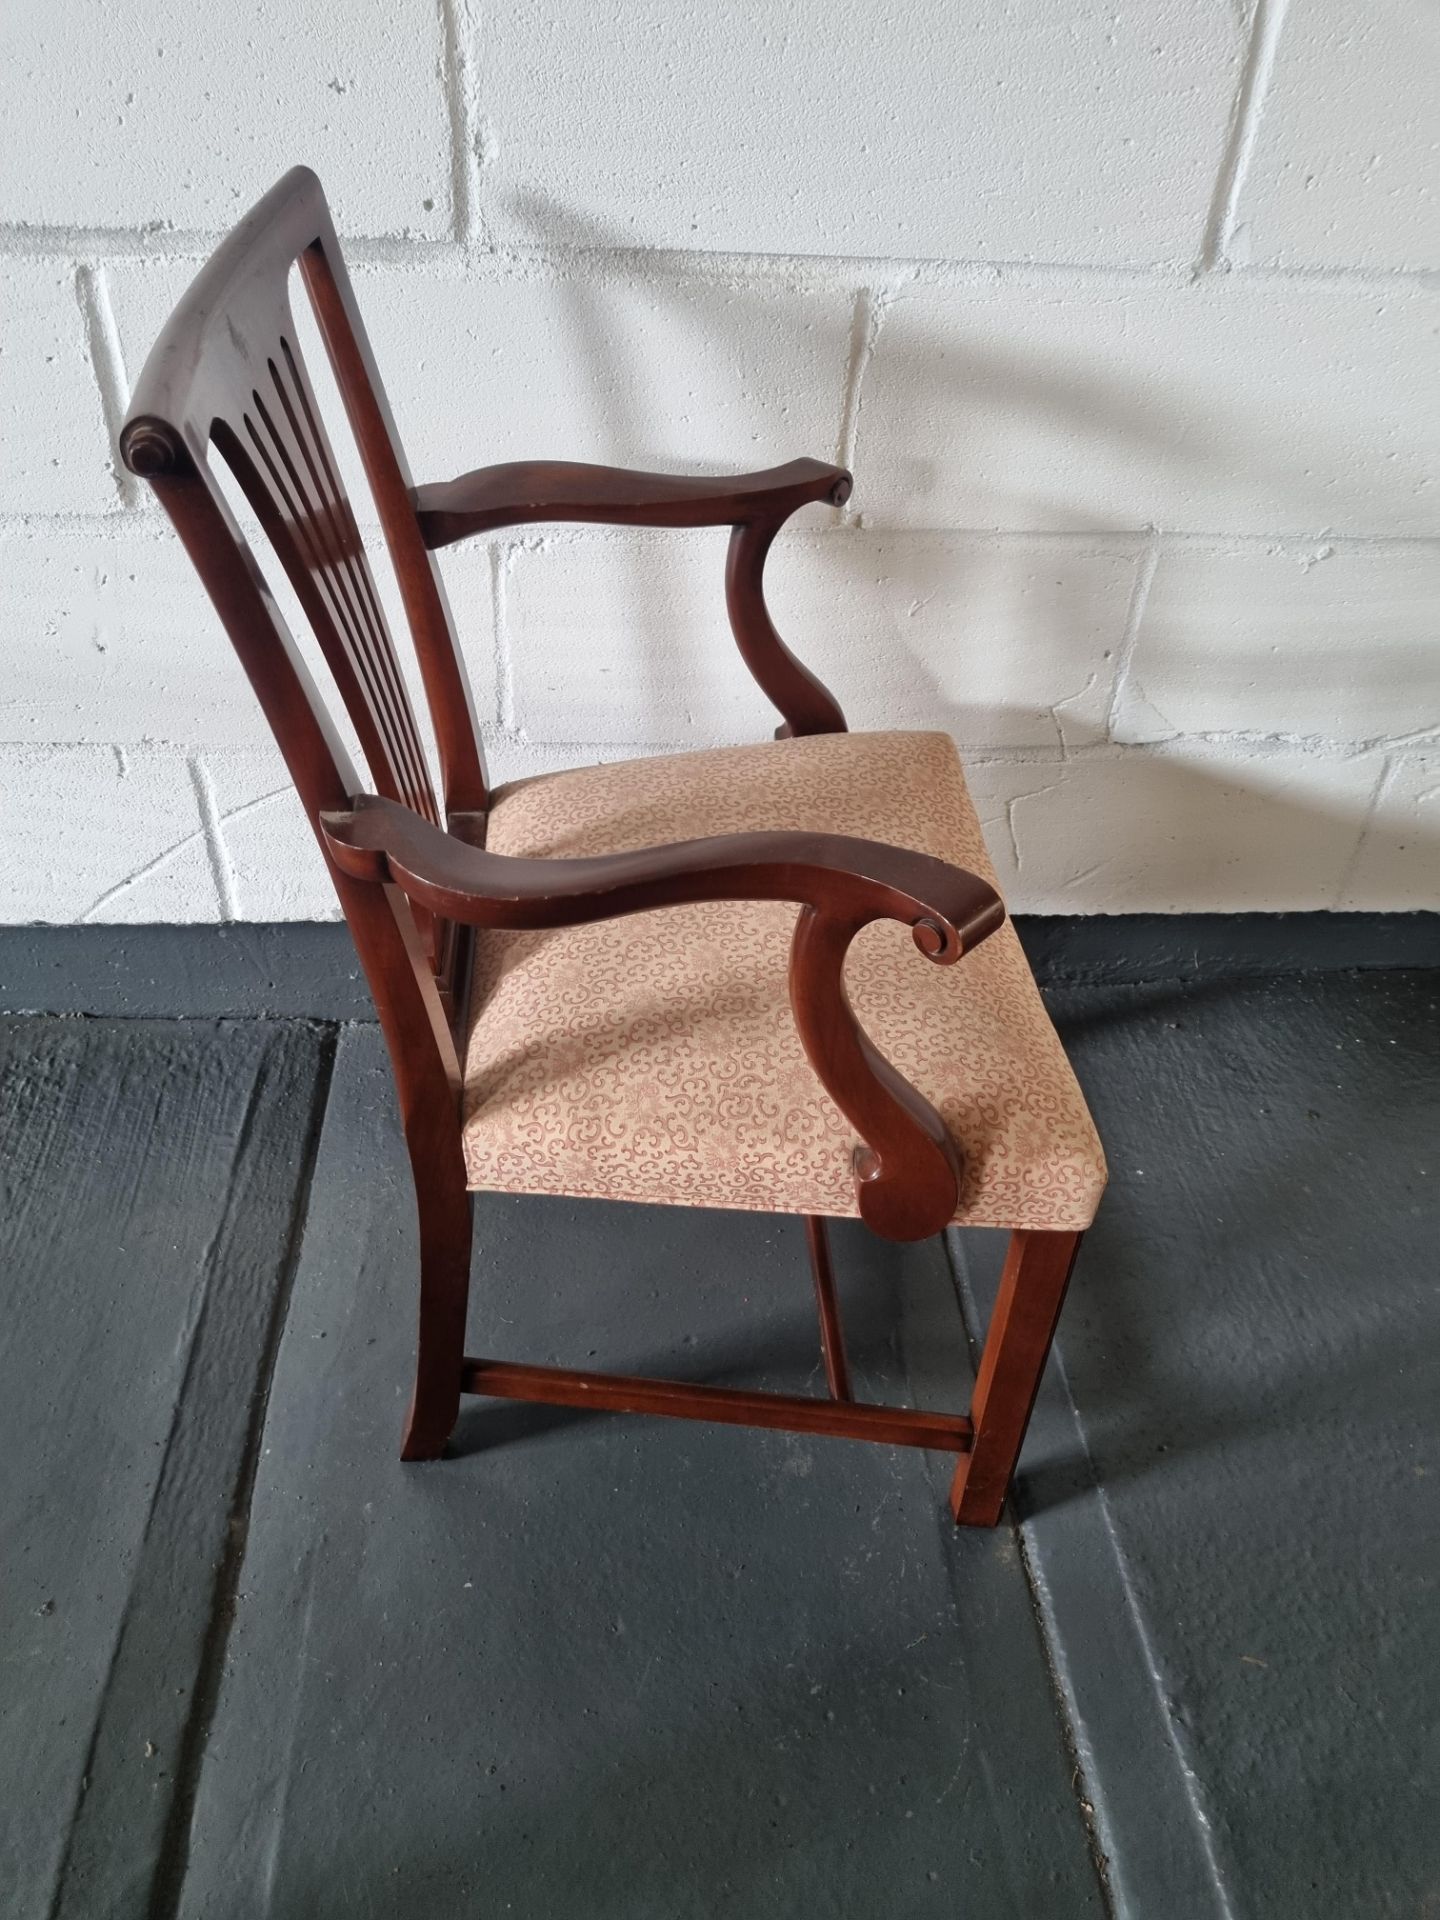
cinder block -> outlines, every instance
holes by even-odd
[[[1033,761],[970,761],[966,770],[1010,910],[1067,913],[1331,909],[1352,857],[1380,768],[1368,757],[1319,756],[1291,750],[1226,753],[1189,743],[1169,750],[1135,749]]]
[[[325,863],[281,755],[273,746],[248,750],[206,752],[201,761],[201,778],[214,805],[229,917],[244,921],[331,920],[341,917],[339,903]]]
[[[0,876],[0,921],[66,923],[83,920],[118,923],[210,921],[219,917],[219,899],[204,839],[195,789],[184,756],[176,752],[81,746],[67,748],[0,746],[0,837],[7,850]]]
[[[566,275],[451,279],[367,267],[356,271],[356,291],[417,480],[440,479],[491,461],[549,458],[704,471],[749,470],[803,455],[833,460],[839,439],[853,313],[848,295],[743,281],[725,284],[672,269],[650,277],[609,269],[600,260],[576,263]]]
[[[0,511],[11,513],[104,513],[118,507],[115,460],[89,355],[74,266],[64,262],[10,257],[3,263],[5,318],[0,337],[0,438],[5,446],[4,477],[0,485]],[[11,178],[29,169],[9,169]]]
[[[1127,542],[990,541],[953,535],[820,534],[771,561],[770,598],[780,629],[837,693],[853,726],[873,728],[936,728],[950,731],[962,748],[1075,747],[1103,739],[1115,669],[1132,598],[1138,551]]]
[[[514,459],[553,458],[704,471],[747,470],[803,455],[833,460],[839,440],[852,315],[848,295],[740,283],[728,286],[671,272],[646,281],[597,263],[578,265],[568,277],[516,277],[501,270],[467,278],[365,265],[353,271],[357,297],[416,481],[443,480],[476,466]],[[112,302],[132,379],[198,262],[118,262],[112,271]],[[318,355],[306,353],[323,401]],[[354,462],[346,455],[345,478],[354,482]],[[297,332],[307,338],[297,295]],[[344,455],[344,435],[331,432]]]
[[[1055,6],[1035,0],[1008,7],[874,7],[814,0],[780,9],[659,7],[640,18],[621,0],[568,8],[546,0],[516,0],[483,10],[479,59],[505,82],[486,90],[490,156],[482,176],[487,216],[503,237],[593,246],[700,248],[817,254],[1126,261],[1187,260],[1196,250],[1234,92],[1243,38],[1235,10],[1152,0],[1145,7]]]
[[[767,568],[767,598],[786,643],[832,688],[854,727],[944,727],[966,746],[1076,746],[1103,736],[1116,655],[1124,632],[1137,555],[1123,546],[973,541],[947,536],[823,532],[788,536],[776,545]],[[763,737],[776,718],[739,659],[723,607],[724,534],[564,538],[511,555],[504,587],[514,722],[535,740],[704,744]]]
[[[227,636],[174,532],[160,515],[118,515],[105,527],[32,523],[5,536],[0,549],[7,585],[8,644],[13,692],[0,711],[0,738],[25,741],[128,743],[164,741],[190,746],[239,747],[269,743],[271,733]],[[495,656],[488,554],[476,545],[446,556],[444,569],[479,712],[488,719],[495,704]],[[423,689],[394,581],[376,531],[368,538],[382,603],[421,720],[425,714]],[[276,591],[288,623],[303,645],[318,683],[339,703],[289,587]],[[272,585],[278,571],[257,534],[255,550]]]
[[[445,550],[437,556],[479,722],[483,726],[492,720],[497,710],[497,641],[490,544],[478,539]],[[407,666],[416,711],[424,717],[426,710],[424,692],[398,593],[387,564],[381,584],[391,630]],[[378,532],[370,542],[373,551],[379,552],[381,537]]]
[[[7,536],[0,548],[7,584],[7,646],[14,664],[12,693],[0,715],[0,733],[9,740],[80,743],[259,739],[265,731],[257,703],[179,541],[159,516],[122,515],[101,533],[94,526],[34,523]]]
[[[229,227],[302,152],[326,182],[341,228],[358,233],[444,235],[450,227],[450,130],[442,84],[443,42],[438,8],[348,8],[341,14],[320,0],[295,0],[266,8],[132,7],[79,0],[60,8],[24,3],[7,9],[4,48],[12,142],[25,163],[7,168],[0,199],[0,219],[40,224],[209,230]]]
[[[763,736],[776,722],[739,657],[724,616],[723,583],[726,533],[701,534],[553,540],[509,555],[503,585],[504,635],[511,691],[509,718],[524,737],[539,742],[700,746]],[[777,553],[770,564],[778,571],[785,557]]]
[[[1210,533],[1434,535],[1434,477],[1440,466],[1440,383],[1435,378],[1438,299],[1421,287],[1398,285],[1381,296],[1358,285],[1213,276],[1191,285],[1162,279],[1058,282],[1016,276],[963,288],[918,290],[897,298],[885,314],[861,394],[854,503],[869,524],[1076,529],[1163,527]]]
[[[1388,770],[1360,846],[1336,904],[1339,908],[1371,911],[1440,910],[1440,752],[1433,748],[1395,756]]]
[[[1238,262],[1383,269],[1440,267],[1440,149],[1436,140],[1436,79],[1440,69],[1440,13],[1412,0],[1290,0],[1252,156],[1240,198],[1232,254]]]
[[[1191,733],[1229,731],[1322,736],[1356,743],[1440,727],[1440,543],[1403,548],[1335,548],[1328,544],[1284,550],[1251,545],[1222,552],[1174,550],[1162,554],[1148,595],[1130,671],[1117,713],[1117,738],[1138,742]]]

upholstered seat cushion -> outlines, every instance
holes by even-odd
[[[814,1077],[793,1027],[787,992],[788,949],[797,909],[787,904],[725,902],[669,908],[573,929],[478,933],[466,1077],[464,1143],[472,1188],[771,1211],[853,1215],[852,1130]],[[898,922],[866,927],[850,949],[846,983],[859,1020],[894,1065],[938,1108],[965,1158],[958,1221],[1011,1228],[1080,1229],[1089,1224],[1105,1182],[1104,1157],[1081,1094],[1009,923],[952,967],[927,961]],[[545,857],[598,855],[720,833],[793,828],[859,835],[926,852],[994,878],[953,743],[945,734],[867,733],[822,736],[616,764],[522,780],[499,790],[486,843],[497,853]]]

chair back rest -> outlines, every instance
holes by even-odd
[[[422,538],[413,507],[412,482],[357,309],[320,182],[307,168],[295,168],[281,180],[222,243],[174,309],[145,364],[119,441],[126,466],[151,483],[188,549],[264,708],[316,833],[320,811],[344,807],[361,787],[321,697],[211,468],[212,449],[228,467],[291,584],[361,745],[375,791],[436,823],[448,818],[476,838],[489,801],[473,705],[438,567]],[[344,491],[297,340],[288,287],[297,263],[380,517],[422,677],[440,761],[443,807],[435,794],[414,712],[349,498]],[[458,943],[454,929],[416,912],[413,917],[443,996],[453,989]]]

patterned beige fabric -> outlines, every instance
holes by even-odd
[[[787,991],[788,947],[797,909],[783,903],[686,905],[568,930],[479,933],[467,1068],[465,1148],[472,1188],[772,1211],[855,1215],[850,1162],[856,1138],[809,1068],[793,1026]],[[846,981],[856,1013],[881,1051],[939,1109],[965,1157],[958,1221],[1005,1227],[1080,1229],[1090,1222],[1106,1180],[1103,1156],[1082,1097],[1009,923],[952,967],[926,961],[902,924],[882,921],[863,930],[850,950]],[[994,877],[951,739],[940,733],[840,734],[617,764],[519,781],[498,793],[486,843],[497,853],[550,857],[595,855],[713,834],[789,827],[850,834],[902,844]]]

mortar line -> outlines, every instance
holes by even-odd
[[[479,209],[479,174],[470,62],[472,20],[468,0],[437,0],[442,40],[442,82],[449,122],[453,237],[462,247],[484,242],[484,231]]]
[[[1125,626],[1117,652],[1114,674],[1105,721],[1105,744],[1121,745],[1115,738],[1115,728],[1124,696],[1128,688],[1133,658],[1161,551],[1161,538],[1157,528],[1149,529],[1149,541],[1137,563],[1134,583]]]
[[[1351,884],[1365,846],[1386,794],[1399,765],[1399,756],[1392,754],[1386,756],[1359,824],[1355,840],[1336,886],[1331,909],[1339,910]]]
[[[103,269],[88,262],[80,262],[75,270],[75,292],[83,323],[88,361],[95,381],[110,448],[109,464],[116,497],[122,508],[139,508],[138,485],[118,458],[118,439],[128,405],[129,394],[118,330],[110,304]]]
[[[988,281],[998,273],[1183,281],[1188,270],[1183,262],[1139,260],[1110,262],[930,255],[898,256],[776,250],[760,251],[676,245],[615,245],[603,242],[509,240],[498,246],[480,231],[470,237],[456,230],[441,239],[410,232],[340,234],[342,248],[351,264],[452,265],[462,271],[477,258],[504,267],[568,266],[580,261],[607,260],[622,269],[693,274],[697,269],[723,277],[745,274],[824,277],[831,282],[873,284],[877,276],[931,274]],[[160,223],[135,228],[0,221],[0,253],[73,260],[81,256],[138,260],[194,261],[209,256],[225,237],[228,228],[180,228]],[[460,31],[469,15],[468,0],[437,0],[444,29],[446,13],[455,8],[455,31]],[[1422,275],[1428,269],[1354,270],[1373,279]],[[479,135],[478,94],[472,85],[461,105],[472,116],[472,134]],[[477,169],[480,153],[471,142]]]
[[[1088,262],[1084,260],[763,252],[674,247],[620,247],[557,242],[496,244],[476,212],[474,235],[468,239],[404,234],[342,235],[342,247],[351,265],[393,267],[465,275],[484,267],[499,276],[572,271],[580,265],[639,275],[671,275],[727,282],[737,278],[770,283],[789,279],[822,291],[847,292],[891,273],[937,289],[992,285],[998,281],[1068,280],[1089,284],[1176,286],[1195,278],[1197,261]],[[132,228],[0,223],[0,255],[67,261],[166,261],[197,265],[224,239],[225,229]],[[1240,269],[1230,260],[1216,260],[1247,281],[1265,285],[1309,283],[1349,286],[1361,292],[1434,287],[1439,277],[1433,267],[1260,263]],[[1206,230],[1220,227],[1229,198],[1218,176]],[[1228,150],[1219,172],[1227,184],[1233,181]],[[467,180],[479,178],[478,147]],[[1247,167],[1256,129],[1252,124],[1245,160]],[[480,126],[470,128],[473,147]]]
[[[504,735],[520,739],[514,712],[514,679],[509,618],[509,572],[517,548],[511,543],[492,543],[490,550],[495,661],[495,723]]]
[[[1335,738],[1321,734],[1286,734],[1257,729],[1197,730],[1133,742],[1104,739],[1070,742],[1063,750],[1054,739],[1007,744],[951,733],[969,763],[977,765],[1059,765],[1062,761],[1087,759],[1117,763],[1129,757],[1172,759],[1194,748],[1260,763],[1293,754],[1336,763],[1348,763],[1383,754],[1402,759],[1432,750],[1440,741],[1440,730],[1431,729],[1404,736],[1378,735],[1361,739]],[[481,721],[483,731],[537,752],[626,754],[644,756],[697,751],[696,738],[610,739],[541,738],[524,733],[512,719]],[[41,750],[70,753],[124,752],[128,743],[60,739],[0,741],[0,749],[25,753]],[[163,848],[147,864],[107,890],[87,913],[205,835],[199,826]],[[140,745],[146,754],[188,759],[193,749],[186,740],[149,735]],[[221,825],[292,791],[286,784],[216,814]],[[743,744],[747,736],[724,736],[724,744]]]
[[[1139,552],[1161,537],[1169,549],[1220,556],[1258,554],[1297,561],[1356,554],[1380,557],[1429,552],[1440,558],[1440,536],[1433,534],[1340,534],[1327,527],[1279,532],[1160,528],[1156,526],[1017,527],[899,522],[881,518],[863,523],[814,524],[781,530],[779,551],[786,544],[842,533],[862,533],[891,541],[936,544],[948,541],[999,548],[1014,547],[1048,550]],[[618,544],[629,546],[639,539],[669,550],[675,543],[678,530],[556,523],[545,532],[548,547]],[[712,529],[683,529],[680,538],[705,539]],[[1315,552],[1320,545],[1332,550],[1321,557]]]
[[[848,470],[854,469],[863,383],[871,361],[889,299],[887,291],[863,287],[855,295],[852,317],[850,345],[843,395],[837,463]],[[852,497],[839,511],[837,519],[840,524],[853,524],[856,518]]]
[[[781,545],[858,532],[896,542],[939,543],[952,540],[969,546],[1030,547],[1044,551],[1097,549],[1137,552],[1156,538],[1156,527],[1116,526],[1034,528],[868,521],[864,525],[819,523],[783,531]],[[1383,557],[1432,553],[1440,557],[1440,536],[1431,533],[1399,534],[1338,533],[1328,527],[1280,531],[1166,528],[1160,530],[1167,550],[1241,555],[1259,553],[1295,560],[1311,557],[1320,543],[1334,550],[1327,558],[1343,555]],[[112,541],[132,535],[158,541],[172,538],[168,523],[143,492],[139,503],[121,512],[59,510],[42,512],[0,511],[0,533],[48,538],[59,532]],[[558,523],[546,529],[545,538],[550,547],[609,543],[629,546],[639,539],[672,548],[678,535],[672,530]],[[380,526],[366,522],[359,529],[367,544],[381,537]],[[710,529],[692,529],[687,533],[703,539]]]
[[[216,889],[222,925],[240,918],[233,871],[225,847],[220,814],[209,771],[198,754],[187,755],[187,769],[196,798],[201,820],[201,831],[213,882]]]
[[[1197,275],[1228,268],[1240,201],[1253,154],[1286,11],[1287,0],[1258,0],[1221,163],[1218,171],[1202,243],[1196,263]]]
[[[1335,739],[1322,735],[1279,734],[1257,730],[1198,731],[1133,742],[1102,740],[1071,742],[1064,750],[1054,741],[1008,745],[956,737],[956,743],[970,764],[1058,766],[1066,760],[1088,759],[1116,763],[1132,757],[1172,759],[1188,748],[1217,749],[1260,763],[1293,753],[1343,764],[1379,754],[1392,754],[1398,758],[1425,752],[1438,744],[1435,732],[1397,738],[1382,736],[1363,740]],[[599,740],[564,738],[538,738],[525,733],[513,719],[482,722],[484,731],[538,753],[574,753],[647,756],[697,751],[695,738]],[[219,816],[225,822],[292,789],[284,786]],[[753,735],[726,736],[722,744],[753,744]],[[45,744],[93,748],[93,742]],[[147,740],[147,749],[166,744]],[[182,845],[198,836],[190,833]]]

